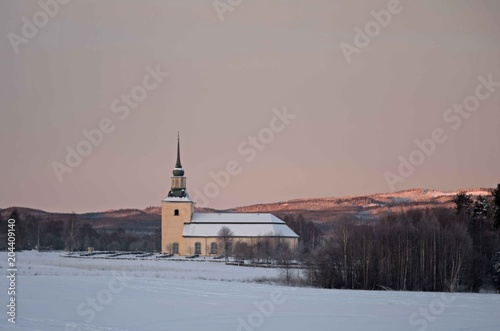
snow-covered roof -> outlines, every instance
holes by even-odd
[[[282,220],[269,213],[194,213],[192,217],[191,223],[266,223],[287,224]]]
[[[192,201],[189,196],[185,197],[167,197],[161,201],[168,202],[192,202]]]
[[[183,232],[183,236],[190,237],[217,237],[221,227],[226,226],[230,228],[233,233],[233,236],[240,237],[280,236],[283,237],[296,238],[300,237],[288,227],[285,222],[271,214],[265,213],[219,213],[194,213],[191,222],[184,224]]]

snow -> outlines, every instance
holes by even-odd
[[[430,191],[429,194],[430,195],[433,197],[448,196],[453,196],[457,195],[460,191],[447,192],[439,191]],[[466,189],[465,193],[473,196],[484,195],[482,196],[487,196],[491,195],[491,192],[483,190],[467,191]]]
[[[194,213],[193,217],[191,222],[202,223],[268,223],[285,224],[285,222],[271,214],[267,213]]]
[[[190,224],[184,224],[183,232],[183,236],[190,237],[217,237],[218,233],[222,226],[226,226],[230,228],[233,233],[233,236],[240,237],[273,236],[278,236],[294,238],[298,238],[298,235],[289,228],[285,222],[271,214],[265,213],[194,213]]]
[[[201,224],[192,223],[188,224],[184,224],[183,235],[185,237],[217,237],[222,226],[226,226],[231,229],[234,237],[247,237],[270,236],[276,236],[298,238],[298,235],[291,230],[287,225],[283,224],[226,224],[222,223],[216,224]]]
[[[361,206],[364,208],[379,207],[384,206],[383,204],[379,203],[371,203],[369,204]]]
[[[218,330],[387,330],[466,330],[491,331],[500,329],[500,296],[495,294],[393,292],[389,291],[361,291],[296,288],[247,282],[257,277],[276,277],[280,270],[229,266],[221,263],[142,260],[75,259],[62,257],[57,253],[17,252],[18,269],[17,288],[17,323],[7,323],[4,311],[0,320],[0,330]],[[7,277],[0,277],[0,286],[2,307],[6,308]],[[1,261],[7,261],[7,254],[3,251],[0,255]],[[5,269],[6,262],[0,265]]]
[[[187,196],[185,197],[167,197],[161,201],[165,202],[192,202],[192,201],[186,191]]]

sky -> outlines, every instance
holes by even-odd
[[[167,194],[176,158],[177,135],[180,131],[182,163],[191,197],[201,206],[224,208],[302,198],[351,196],[419,188],[447,190],[496,186],[500,181],[500,1],[411,1],[407,0],[329,1],[128,1],[59,0],[23,1],[0,0],[0,208],[19,206],[62,212],[84,212],[157,206]]]

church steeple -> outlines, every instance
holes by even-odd
[[[177,159],[175,167],[173,171],[173,175],[176,176],[184,176],[184,171],[181,164],[180,155],[180,142],[179,133],[178,131],[178,135],[177,152]]]
[[[173,170],[173,177],[171,177],[171,189],[168,194],[168,197],[175,197],[180,198],[185,197],[189,197],[186,190],[186,177],[184,177],[184,171],[181,164],[180,155],[180,140],[178,132],[177,153],[177,159],[175,167]]]

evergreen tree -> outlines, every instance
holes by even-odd
[[[471,210],[473,201],[471,195],[467,194],[463,191],[457,194],[452,200],[456,205],[456,210],[457,214],[463,214],[470,215]]]
[[[499,251],[496,255],[496,259],[493,262],[493,281],[495,285],[498,294],[499,292],[500,294],[500,253]]]
[[[473,219],[478,220],[484,221],[488,219],[489,213],[489,205],[487,200],[485,196],[479,195],[474,203],[473,210]]]
[[[494,200],[494,209],[495,207],[494,216],[494,225],[497,230],[500,226],[500,184],[497,184],[497,188],[492,191],[492,193]]]

